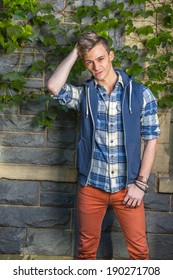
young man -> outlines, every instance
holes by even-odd
[[[157,148],[157,138],[160,133],[157,114],[157,104],[155,98],[148,88],[141,84],[137,83],[129,77],[121,70],[113,68],[112,62],[114,58],[114,53],[110,49],[107,40],[93,32],[89,32],[83,34],[79,39],[77,45],[67,57],[62,61],[48,81],[48,88],[59,102],[66,105],[71,108],[81,111],[81,116],[80,137],[78,145],[78,159],[77,163],[78,173],[78,179],[80,184],[78,192],[78,208],[79,230],[78,259],[96,259],[96,254],[100,239],[102,221],[106,212],[108,205],[112,205],[124,234],[130,259],[149,259],[149,252],[146,237],[145,216],[143,198],[148,186],[147,183],[153,164]],[[66,83],[70,71],[79,55],[82,59],[84,64],[91,74],[91,79],[86,81],[84,85],[77,87]],[[144,151],[141,161],[141,137],[144,142]]]

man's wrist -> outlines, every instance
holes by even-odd
[[[147,190],[148,186],[146,184],[142,183],[140,183],[140,181],[135,180],[134,184],[137,186],[135,187],[137,187],[145,193],[147,193]]]
[[[143,175],[138,175],[136,179],[138,181],[142,182],[146,184],[148,184],[148,179],[149,181],[148,177],[142,176]]]

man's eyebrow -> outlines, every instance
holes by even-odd
[[[98,60],[101,58],[104,58],[106,56],[102,55],[98,57],[95,59]],[[88,59],[84,60],[86,59],[83,60],[86,62],[90,62],[91,61],[92,63],[92,60]]]

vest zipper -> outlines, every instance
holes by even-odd
[[[124,143],[126,158],[126,185],[127,187],[128,177],[128,159],[127,154],[126,139],[126,134],[124,120],[124,106],[125,98],[127,90],[127,86],[129,85],[126,85],[125,87],[123,99],[122,106],[122,113],[123,123],[124,137]]]
[[[95,136],[95,124],[92,112],[90,101],[89,92],[89,87],[88,89],[88,104],[91,115],[92,120],[93,124],[93,128],[92,143],[92,150],[91,161],[90,168],[87,178],[87,184],[88,182],[88,178],[90,174],[92,165],[93,157],[94,146]]]

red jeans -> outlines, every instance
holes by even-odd
[[[122,202],[125,195],[126,191],[125,189],[113,194],[105,192],[101,190],[88,185],[84,187],[80,186],[78,192],[78,211],[79,233],[78,255],[77,256],[78,259],[89,260],[96,259],[96,254],[99,244],[100,239],[102,222],[106,212],[108,206],[112,205],[114,212],[115,212],[124,234],[127,247],[130,257],[130,259],[139,260],[149,259],[149,252],[147,243],[145,229],[146,231],[144,204],[142,203],[139,207],[133,208],[126,207]]]

